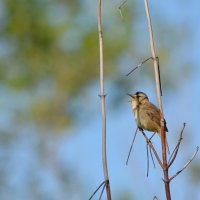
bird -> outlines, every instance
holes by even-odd
[[[151,132],[158,133],[159,136],[161,136],[161,120],[160,111],[154,104],[150,102],[148,96],[143,92],[139,92],[139,91],[134,94],[127,94],[131,97],[132,109],[132,110],[134,113],[135,120],[139,129],[142,130],[144,129]],[[167,126],[166,125],[166,121],[164,120],[165,131],[168,132]],[[169,154],[169,148],[166,140],[166,144],[168,152]]]

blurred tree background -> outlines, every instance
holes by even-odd
[[[87,182],[84,183],[62,154],[62,140],[71,133],[80,134],[69,130],[71,130],[81,122],[87,122],[92,120],[91,114],[97,112],[96,108],[98,104],[94,103],[98,97],[99,54],[96,13],[97,9],[97,1],[84,0],[21,0],[17,2],[10,0],[0,0],[0,90],[1,94],[0,103],[1,110],[0,125],[0,199],[5,200],[29,199],[38,200],[85,199],[88,195]],[[139,82],[145,84],[152,76],[151,63],[146,64],[142,70],[137,72],[135,78],[128,78],[124,76],[131,68],[149,56],[148,32],[145,23],[144,12],[142,3],[134,1],[128,3],[122,8],[123,15],[122,19],[117,9],[121,1],[103,2],[103,21],[106,82],[110,97],[108,104],[111,108],[120,108],[126,93],[135,89],[134,83]],[[176,24],[156,13],[153,17],[155,26],[160,28],[154,32],[160,59],[162,63],[162,76],[163,87],[170,91],[179,87],[179,83],[187,80],[192,72],[193,58],[179,53],[189,41],[188,38],[193,30],[184,31],[176,28]],[[118,199],[134,199],[128,192],[119,191]],[[173,57],[173,55],[181,58],[181,62]],[[195,167],[194,173],[200,169]],[[189,25],[189,20],[183,26]],[[70,149],[72,156],[74,150]]]

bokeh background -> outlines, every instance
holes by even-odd
[[[99,56],[97,26],[97,1],[83,0],[0,0],[0,153],[0,200],[83,200],[88,198],[103,180],[103,174],[101,158],[101,115],[99,95]],[[164,188],[162,182],[162,172],[157,164],[156,170],[150,162],[150,175],[146,178],[146,143],[139,133],[136,139],[128,166],[125,163],[133,135],[136,128],[127,92],[143,91],[147,93],[151,101],[157,104],[153,73],[153,66],[151,60],[128,77],[124,76],[134,66],[150,56],[149,39],[143,1],[127,1],[122,10],[123,18],[119,15],[118,6],[123,2],[119,0],[102,1],[102,18],[104,38],[105,68],[105,81],[107,120],[107,135],[108,165],[112,196],[116,200],[152,199],[155,195],[160,199],[165,199]],[[187,123],[182,144],[176,161],[170,170],[171,176],[186,163],[200,142],[199,127],[200,99],[200,71],[199,67],[200,59],[200,23],[199,0],[184,1],[180,0],[159,1],[155,0],[149,2],[152,19],[156,50],[160,60],[164,112],[169,131],[168,138],[171,150],[176,144],[183,122]],[[199,153],[193,163],[171,183],[172,199],[182,200],[195,199],[200,199],[200,164]],[[160,142],[157,136],[153,140],[155,147],[160,151]]]

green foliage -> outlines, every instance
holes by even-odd
[[[93,21],[92,25],[87,27],[87,23],[83,26],[81,21],[82,15],[81,10],[83,5],[78,1],[68,1],[67,4],[63,1],[29,0],[31,1],[22,0],[17,3],[11,0],[3,0],[4,11],[3,16],[4,20],[4,24],[0,34],[0,40],[5,41],[2,48],[7,49],[5,56],[0,60],[1,72],[1,80],[5,86],[18,91],[23,91],[33,96],[29,105],[26,109],[26,120],[30,119],[39,124],[50,127],[61,128],[69,125],[71,120],[71,115],[68,110],[69,102],[73,100],[73,96],[75,95],[92,80],[94,80],[98,77],[99,69],[99,52],[97,28],[96,20]],[[118,69],[114,65],[115,61],[120,55],[128,44],[127,37],[125,32],[114,34],[110,37],[104,37],[105,47],[105,58],[107,66],[105,69],[108,76]],[[87,17],[95,17],[90,13]]]

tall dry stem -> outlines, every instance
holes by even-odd
[[[98,30],[99,40],[100,58],[100,97],[101,104],[102,118],[102,158],[104,175],[105,185],[106,186],[107,200],[111,200],[111,196],[109,179],[108,172],[107,164],[106,145],[106,115],[105,102],[104,83],[104,71],[103,46],[103,37],[102,33],[101,16],[101,0],[98,0]]]
[[[164,116],[162,107],[161,92],[161,87],[159,70],[159,66],[158,59],[155,52],[154,42],[153,35],[151,20],[149,10],[148,4],[148,0],[144,0],[144,2],[146,14],[148,24],[149,36],[150,40],[151,52],[153,60],[154,66],[155,82],[157,95],[159,110],[160,108],[161,124],[161,137],[162,149],[163,167],[164,180],[166,196],[167,200],[171,200],[170,187],[169,181],[168,168],[166,150],[166,135],[164,121]]]

